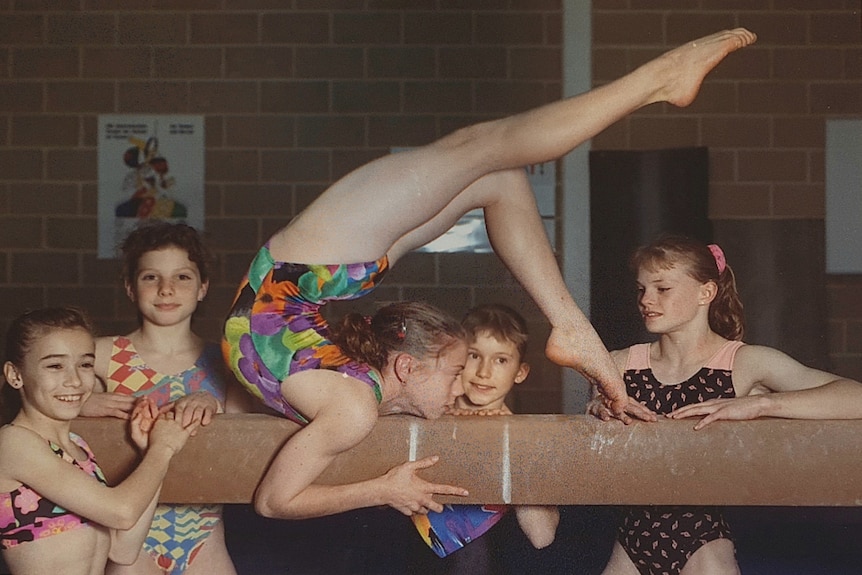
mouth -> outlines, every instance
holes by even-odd
[[[661,316],[661,314],[657,312],[656,312],[644,311],[646,312],[642,312],[642,317],[645,319],[651,319],[656,318]]]
[[[62,402],[67,403],[76,403],[81,401],[84,396],[83,394],[69,394],[65,395],[54,396],[56,399]]]
[[[473,382],[470,382],[470,387],[480,392],[490,392],[496,389],[494,386],[486,385]]]

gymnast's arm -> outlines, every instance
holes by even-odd
[[[733,383],[738,395],[735,399],[714,400],[683,407],[669,415],[674,418],[705,416],[696,426],[698,430],[713,421],[724,419],[737,420],[753,419],[759,417],[774,417],[800,419],[862,419],[862,383],[803,365],[783,352],[766,346],[745,345],[737,353],[733,367]]]
[[[131,565],[137,560],[143,544],[151,526],[155,510],[161,490],[161,486],[155,494],[146,509],[131,528],[126,530],[116,529],[111,529],[111,545],[108,558],[113,562],[123,565]]]
[[[45,498],[74,513],[107,527],[118,529],[131,529],[151,502],[167,471],[171,458],[182,449],[192,429],[183,429],[171,422],[166,429],[160,421],[157,441],[149,447],[141,462],[124,481],[113,487],[106,487],[87,474],[55,455],[46,445],[45,440],[34,432],[22,426],[6,426],[0,434],[0,475],[28,486]]]
[[[541,549],[553,543],[560,518],[558,506],[549,505],[517,505],[514,510],[520,527],[535,548]]]
[[[362,382],[326,371],[309,371],[302,374],[306,381],[299,385],[291,385],[292,397],[297,397],[312,421],[288,439],[274,460],[255,493],[255,508],[262,516],[289,519],[301,519],[334,514],[354,509],[382,505],[388,505],[407,515],[415,512],[442,511],[442,505],[434,501],[433,494],[466,495],[466,490],[450,486],[429,483],[417,476],[416,472],[435,463],[437,458],[431,457],[398,465],[381,476],[352,484],[338,485],[321,485],[313,483],[337,455],[357,445],[371,432],[378,416],[376,400],[370,388]],[[308,385],[308,380],[319,376],[331,378],[325,385]]]

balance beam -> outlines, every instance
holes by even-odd
[[[370,435],[355,448],[339,456],[318,481],[324,485],[351,482],[377,477],[401,462],[436,454],[441,461],[420,473],[427,480],[466,487],[471,493],[467,498],[439,497],[441,502],[582,505],[647,504],[761,506],[862,506],[862,458],[859,453],[862,421],[766,419],[740,422],[718,422],[698,432],[692,429],[695,421],[670,421],[625,425],[581,415],[518,415],[510,416],[448,416],[432,421],[406,416],[382,416]],[[163,503],[251,503],[255,489],[279,448],[300,427],[282,418],[259,414],[223,414],[193,437],[172,463],[161,494]],[[139,456],[126,435],[126,422],[110,418],[79,419],[71,427],[88,441],[111,484],[129,474]]]

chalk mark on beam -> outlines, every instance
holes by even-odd
[[[502,495],[503,501],[507,504],[511,504],[512,499],[511,494],[512,489],[511,480],[511,467],[510,452],[509,429],[509,422],[506,420],[503,430],[502,461]]]

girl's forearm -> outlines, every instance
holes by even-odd
[[[763,416],[800,419],[862,419],[862,384],[856,381],[842,378],[818,387],[803,390],[766,394],[762,396],[766,405]]]
[[[257,512],[267,517],[296,520],[327,516],[351,510],[387,504],[375,479],[341,485],[325,485],[311,484],[288,501],[280,500],[276,497],[268,497],[265,493],[259,494],[256,503]]]
[[[125,530],[132,529],[150,504],[160,488],[174,453],[169,447],[151,446],[145,454],[141,462],[125,480],[111,489],[110,497],[113,501],[111,505],[106,505],[106,516],[98,518],[91,518],[101,524],[114,529]]]
[[[147,507],[132,528],[127,530],[111,529],[111,547],[109,553],[109,559],[113,562],[123,565],[130,565],[135,562],[140,554],[142,547],[150,528],[161,489],[161,484]]]

